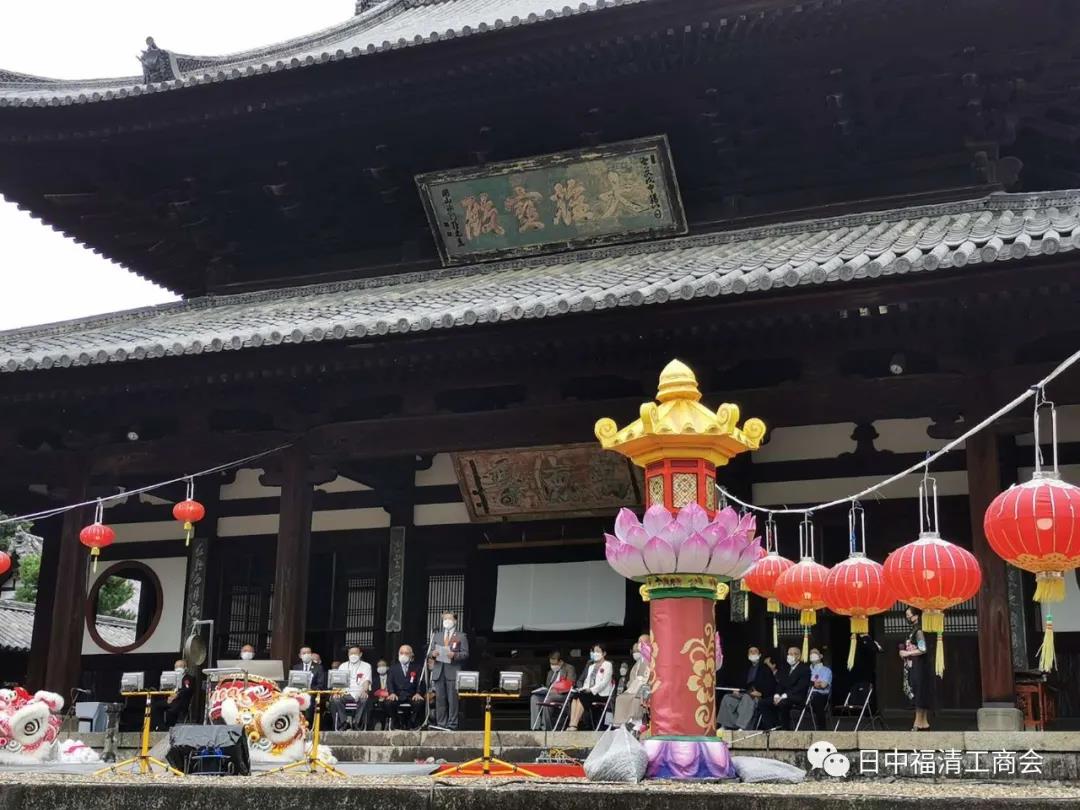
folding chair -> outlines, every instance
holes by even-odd
[[[833,713],[837,719],[834,731],[838,731],[842,722],[845,717],[856,717],[853,731],[858,731],[864,719],[869,722],[871,731],[880,726],[883,731],[886,727],[879,713],[871,705],[871,700],[874,690],[870,683],[860,682],[853,685],[846,697],[843,704],[833,708]]]
[[[539,730],[546,719],[546,710],[558,708],[559,711],[551,729],[543,729],[547,731],[557,731],[561,723],[565,718],[572,696],[577,690],[571,688],[566,694],[565,692],[563,701],[551,701],[553,687],[549,686],[542,701],[538,704],[539,710],[536,720],[533,725],[532,730]]]
[[[815,731],[819,731],[811,704],[814,693],[812,690],[808,693],[796,724],[794,730],[799,731],[804,718],[809,714],[811,728]],[[824,721],[827,726],[830,718],[831,688],[825,694]]]
[[[612,706],[616,691],[614,687],[607,697],[602,710],[598,718],[595,714],[595,704],[590,708],[593,713],[592,717],[595,731],[600,732],[611,728],[612,720]]]

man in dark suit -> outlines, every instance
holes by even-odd
[[[771,713],[776,686],[776,679],[772,671],[762,660],[760,648],[753,646],[748,649],[749,666],[743,688],[725,695],[719,705],[718,718],[721,727],[745,729],[753,728],[760,713],[768,717]]]
[[[194,694],[194,679],[188,671],[185,659],[175,660],[174,669],[177,675],[177,689],[165,698],[164,702],[156,701],[152,709],[152,725],[154,729],[162,731],[170,729],[186,716]]]
[[[791,730],[793,724],[791,716],[794,711],[801,711],[806,702],[811,686],[811,675],[809,665],[801,660],[801,650],[797,647],[790,647],[788,651],[786,672],[780,677],[773,701],[782,729]]]
[[[436,695],[436,721],[438,726],[453,731],[458,729],[458,706],[457,675],[469,654],[468,638],[457,628],[457,615],[449,611],[442,614],[442,631],[435,631],[432,635],[429,646],[431,650],[430,661],[432,687]]]
[[[549,655],[549,667],[542,687],[535,689],[530,696],[530,728],[535,729],[542,728],[551,730],[556,719],[555,708],[550,706],[541,707],[540,703],[563,703],[576,678],[576,672],[574,666],[562,659],[561,652],[556,650]],[[544,725],[539,726],[542,708]],[[565,685],[565,689],[560,688]]]
[[[306,645],[300,648],[297,661],[291,667],[291,671],[312,672],[311,684],[309,688],[313,691],[325,690],[327,683],[327,674],[321,663],[316,661],[310,647]],[[314,699],[311,706],[304,712],[310,726],[314,715]]]
[[[414,653],[412,647],[406,644],[399,647],[398,662],[391,665],[386,681],[387,695],[387,703],[395,708],[399,728],[413,728],[422,713],[424,699],[423,694],[418,692],[421,672],[420,667],[414,660]]]

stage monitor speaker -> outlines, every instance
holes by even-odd
[[[186,774],[205,775],[250,775],[250,761],[247,739],[242,726],[234,725],[192,725],[176,725],[169,732],[169,748],[165,758],[170,765]]]

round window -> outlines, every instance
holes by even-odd
[[[133,561],[122,561],[107,567],[97,579],[88,594],[85,612],[88,632],[98,646],[110,653],[124,653],[137,649],[151,637],[160,619],[163,602],[162,585],[156,573],[144,563]]]

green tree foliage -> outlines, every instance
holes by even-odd
[[[40,555],[25,555],[19,560],[18,577],[14,598],[18,601],[32,604],[36,602],[37,590],[40,568]]]

